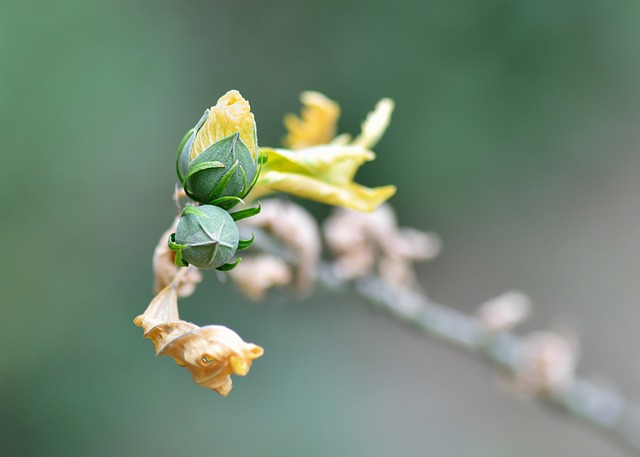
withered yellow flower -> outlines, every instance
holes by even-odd
[[[194,143],[190,153],[190,160],[192,160],[211,145],[218,141],[231,135],[239,132],[241,140],[247,145],[253,155],[254,159],[258,156],[257,146],[256,129],[254,117],[250,110],[250,106],[247,100],[245,100],[237,90],[231,90],[219,99],[216,105],[210,108],[207,118],[195,137]]]
[[[146,337],[152,340],[157,355],[171,356],[177,364],[186,368],[190,371],[195,382],[204,387],[211,389],[225,397],[232,388],[231,374],[243,376],[247,374],[253,361],[265,352],[262,348],[254,344],[244,342],[235,332],[223,326],[211,325],[202,327],[179,319],[177,304],[177,292],[175,283],[169,285],[154,298],[144,313],[134,318],[134,323],[142,328]]]
[[[360,211],[370,212],[393,195],[396,190],[395,186],[384,186],[373,188],[365,187],[354,182],[355,173],[363,163],[375,159],[375,153],[368,149],[376,144],[388,126],[394,105],[390,99],[381,100],[363,123],[361,134],[353,140],[348,134],[335,137],[336,125],[340,110],[338,104],[318,92],[306,92],[300,97],[304,105],[300,119],[292,114],[284,118],[288,133],[284,143],[292,149],[263,149],[268,158],[250,198],[254,199],[273,192],[285,192],[304,198]]]
[[[345,207],[360,211],[372,211],[395,193],[396,187],[391,185],[373,188],[369,188],[353,182],[356,171],[364,162],[373,160],[376,156],[373,152],[358,146],[325,145],[294,151],[283,149],[265,149],[269,159],[264,166],[254,191],[251,195],[253,198],[273,192],[283,192],[327,204]]]
[[[331,100],[319,92],[309,91],[301,93],[300,99],[303,105],[300,117],[294,114],[285,115],[284,122],[288,132],[283,141],[285,147],[296,150],[307,147],[325,144],[329,143],[336,135],[337,122],[340,115],[340,107],[335,101]]]

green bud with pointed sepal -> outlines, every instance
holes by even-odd
[[[237,133],[217,141],[197,156],[186,165],[185,158],[189,151],[190,136],[185,143],[178,160],[178,169],[186,194],[191,198],[199,203],[217,205],[227,210],[238,203],[250,190],[258,175],[258,166],[250,150]],[[186,169],[184,176],[181,172]]]
[[[187,206],[183,211],[175,233],[169,237],[169,247],[176,252],[176,262],[182,266],[186,266],[190,264],[202,269],[220,269],[226,271],[233,267],[227,263],[236,253],[239,243],[239,234],[237,226],[230,214],[219,207],[210,205],[202,205],[198,207]]]

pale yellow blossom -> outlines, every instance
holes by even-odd
[[[289,114],[285,119],[285,124],[288,129],[288,134],[285,139],[285,145],[292,149],[263,149],[268,157],[256,186],[250,196],[251,200],[273,192],[282,192],[323,203],[366,212],[370,212],[394,195],[396,188],[390,185],[372,188],[366,187],[354,182],[356,172],[363,163],[375,159],[375,153],[369,149],[376,144],[388,126],[394,105],[390,99],[381,100],[363,123],[361,133],[353,142],[348,134],[336,137],[336,125],[340,110],[338,104],[318,92],[304,92],[301,97],[303,105],[301,118]]]
[[[255,120],[253,115],[250,110],[250,106],[247,100],[245,100],[237,90],[231,90],[219,99],[216,105],[210,109],[206,120],[196,135],[193,146],[190,153],[190,160],[192,160],[199,154],[216,142],[235,133],[240,133],[240,138],[248,147],[256,159],[258,155]]]
[[[142,328],[146,337],[152,340],[157,354],[172,357],[177,364],[186,368],[190,371],[195,382],[204,387],[211,389],[225,397],[232,388],[231,374],[243,376],[247,374],[253,360],[261,356],[264,350],[257,345],[245,342],[233,331],[223,326],[211,325],[202,327],[179,319],[177,304],[177,290],[174,282],[160,292],[152,301],[144,313],[134,318],[134,323]]]

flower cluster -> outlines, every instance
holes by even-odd
[[[395,193],[395,186],[368,188],[354,182],[355,174],[362,164],[375,158],[372,148],[387,128],[393,107],[391,100],[383,99],[362,125],[362,133],[353,139],[348,135],[335,136],[340,109],[337,103],[316,92],[305,92],[302,96],[303,109],[300,117],[290,114],[284,118],[288,132],[283,142],[288,149],[258,147],[255,121],[248,102],[233,89],[219,99],[184,137],[178,148],[176,169],[184,197],[190,200],[172,226],[154,254],[155,288],[157,294],[143,314],[135,318],[134,323],[142,328],[145,336],[153,341],[157,354],[171,356],[177,364],[188,369],[197,383],[226,396],[231,389],[231,374],[244,375],[248,373],[252,361],[263,354],[263,348],[243,341],[234,331],[222,326],[210,325],[201,327],[179,319],[177,298],[191,295],[202,278],[197,269],[233,270],[242,259],[233,260],[237,252],[248,248],[254,240],[254,235],[242,240],[237,222],[258,215],[261,210],[260,204],[239,210],[235,207],[278,192],[355,210],[371,212]],[[291,247],[298,259],[295,277],[286,265],[273,256],[261,256],[250,259],[245,268],[233,272],[233,279],[258,300],[269,287],[294,281],[299,290],[308,290],[316,275],[316,267],[320,254],[320,236],[315,220],[304,211],[286,202],[266,204],[267,211],[247,227],[257,230],[268,231]]]

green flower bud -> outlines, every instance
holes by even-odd
[[[194,200],[204,204],[218,204],[230,201],[236,202],[246,195],[257,172],[257,166],[249,149],[241,140],[240,135],[236,133],[220,140],[213,144],[189,162],[188,169],[183,183],[186,193]]]
[[[239,243],[239,232],[234,220],[228,212],[216,206],[208,205],[203,205],[198,207],[188,206],[183,210],[181,218],[177,226],[176,233],[171,235],[169,241],[169,247],[176,251],[176,262],[184,266],[191,264],[202,269],[211,269],[218,268],[224,270],[229,269],[236,264],[227,264],[237,251]]]

